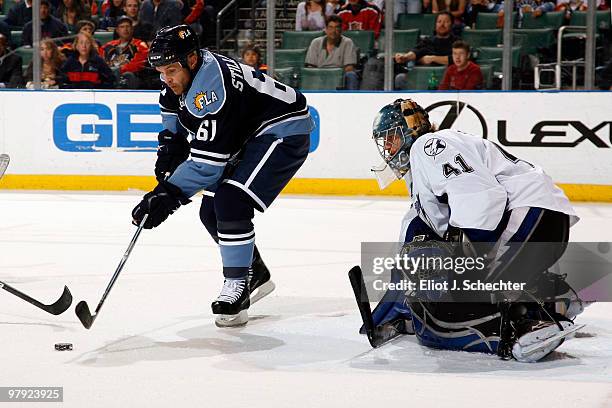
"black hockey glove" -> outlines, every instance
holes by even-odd
[[[144,225],[144,229],[151,229],[157,227],[181,206],[192,202],[184,196],[180,188],[166,181],[161,181],[154,190],[144,195],[143,199],[132,211],[133,224],[138,226],[146,214],[150,214],[149,215]]]
[[[177,167],[188,158],[190,151],[190,145],[186,138],[181,135],[176,135],[167,130],[164,130],[158,134],[158,143],[157,160],[155,164],[155,174],[158,181],[163,181],[168,172],[168,175],[172,174]]]

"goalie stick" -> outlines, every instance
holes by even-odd
[[[374,325],[370,304],[366,290],[362,271],[359,266],[355,266],[350,270],[348,274],[362,319],[365,332],[372,347],[377,348],[402,334],[404,334],[397,325],[405,323],[402,321],[391,322],[377,326]]]
[[[67,310],[70,306],[72,302],[72,296],[67,286],[65,286],[62,294],[58,300],[52,304],[49,305],[41,303],[41,302],[29,296],[5,283],[0,281],[0,288],[1,288],[16,296],[37,307],[49,313],[54,315],[58,315],[62,313]]]
[[[80,301],[75,308],[75,313],[85,328],[90,329],[98,315],[110,291],[114,285],[130,254],[143,228],[148,217],[148,214],[145,214],[124,254],[117,267],[104,293],[95,310],[94,314],[91,313],[88,304],[84,301]]]
[[[0,178],[3,176],[10,162],[10,158],[9,155],[5,154],[0,154]]]

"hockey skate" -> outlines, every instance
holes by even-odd
[[[252,265],[249,269],[249,279],[250,299],[250,303],[253,304],[269,294],[275,289],[275,285],[271,279],[270,273],[259,253],[255,246]]]
[[[247,311],[250,304],[248,285],[248,278],[242,279],[225,279],[223,287],[220,294],[212,304],[212,312],[217,315],[215,319],[215,324],[220,327],[242,326],[248,322],[248,315]]]
[[[546,321],[525,320],[517,325],[517,334],[518,338],[512,347],[512,355],[517,361],[524,362],[537,362],[551,353],[562,344],[564,340],[573,337],[576,332],[586,325],[576,325],[570,321],[562,321],[558,324],[554,322]],[[562,331],[559,325],[563,328]]]
[[[269,294],[275,289],[275,285],[271,280],[271,275],[255,246],[252,266],[249,268],[248,281],[250,297],[240,295],[246,298],[246,303],[244,299],[235,301],[242,302],[240,306],[236,305],[227,307],[226,300],[218,298],[212,305],[213,313],[218,315],[215,318],[215,324],[219,327],[231,327],[242,326],[248,322],[248,313],[247,311],[250,306]]]

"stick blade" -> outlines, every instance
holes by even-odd
[[[73,298],[67,286],[65,286],[62,294],[56,302],[52,304],[47,306],[45,310],[53,315],[57,315],[61,314],[67,310],[71,306]]]
[[[367,292],[362,271],[359,266],[355,266],[350,270],[348,275],[356,300],[359,311],[362,318],[363,328],[370,344],[373,348],[377,348],[390,341],[402,334],[406,333],[405,322],[401,320],[390,322],[377,326],[374,324],[373,317]]]
[[[85,301],[80,301],[75,308],[75,312],[82,324],[86,329],[90,329],[92,325],[95,318],[91,313],[89,307]]]
[[[10,162],[10,158],[9,155],[5,154],[0,154],[0,177],[2,177],[8,166]]]

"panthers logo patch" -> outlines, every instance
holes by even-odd
[[[193,103],[196,109],[199,111],[203,110],[205,106],[207,106],[217,101],[218,101],[218,97],[214,91],[206,92],[208,91],[200,91],[195,94]]]
[[[199,92],[195,94],[194,101],[193,100],[194,105],[198,111],[200,111],[204,109],[206,97],[206,93],[204,92]]]

